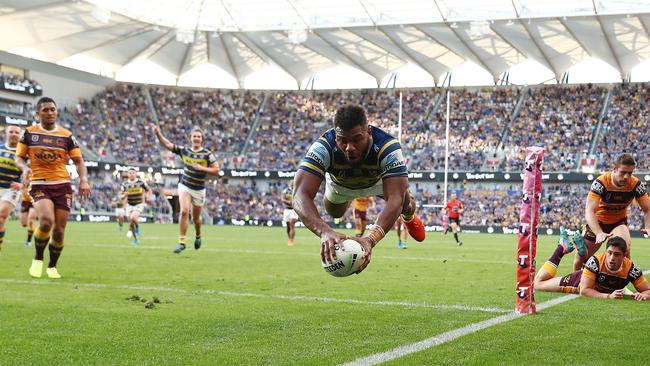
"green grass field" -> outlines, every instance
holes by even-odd
[[[10,222],[0,258],[0,364],[5,365],[284,365],[335,365],[386,351],[505,314],[513,309],[516,236],[463,234],[463,247],[455,247],[453,237],[431,232],[424,243],[409,242],[408,250],[396,249],[393,231],[373,252],[373,262],[363,274],[346,278],[329,277],[320,266],[318,239],[305,229],[299,229],[295,247],[287,247],[284,229],[204,226],[204,247],[198,251],[189,249],[179,255],[173,254],[178,227],[170,225],[142,225],[142,245],[135,248],[115,224],[69,224],[65,249],[58,267],[63,280],[31,279],[27,272],[34,250],[23,246],[25,231],[15,222]],[[392,365],[538,365],[620,365],[645,364],[650,322],[650,305],[627,300],[613,301],[577,298],[546,309],[533,316],[524,316],[388,362]],[[650,241],[636,240],[632,256],[643,269],[650,268]],[[556,237],[539,237],[538,264],[544,263],[555,244]],[[563,294],[537,293],[537,305]],[[150,310],[145,302],[126,299],[136,295],[149,301],[160,299]],[[565,258],[559,273],[568,273],[572,256]]]

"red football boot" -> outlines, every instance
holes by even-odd
[[[410,236],[415,240],[419,242],[424,241],[425,237],[425,231],[424,224],[416,214],[410,222],[403,221],[405,225]]]

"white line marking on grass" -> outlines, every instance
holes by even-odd
[[[448,261],[474,263],[503,264],[515,265],[515,261],[496,261],[475,259],[471,259],[447,257],[422,257],[391,255],[374,255],[373,258],[386,259],[400,259],[418,261],[430,261],[439,262]],[[317,252],[312,253],[286,250],[288,251],[282,251],[246,249],[207,248],[202,248],[201,251],[228,253],[241,254],[258,254],[281,255],[285,255],[289,254],[305,256],[318,256]],[[103,248],[107,248],[124,249],[130,247],[145,249],[154,249],[171,250],[172,247],[166,247],[151,245],[141,245],[137,246],[129,245],[93,244],[88,246]]]
[[[114,285],[91,283],[72,283],[32,280],[0,279],[0,283],[40,285],[64,285],[95,288],[122,289],[146,291],[154,291],[171,292],[191,294],[200,294],[239,297],[265,298],[296,301],[338,303],[380,306],[396,306],[414,308],[420,308],[442,310],[452,310],[475,311],[494,313],[508,313],[513,310],[493,307],[484,307],[460,305],[432,304],[402,301],[368,301],[353,299],[348,299],[292,295],[245,293],[216,290],[199,290],[195,291],[177,288],[124,285]]]
[[[520,317],[527,314],[518,314],[513,311],[510,313],[468,325],[464,327],[452,330],[430,338],[417,342],[398,347],[388,351],[357,359],[347,363],[341,365],[343,366],[350,366],[375,365],[402,357],[452,341],[458,338]],[[577,298],[579,295],[566,295],[545,302],[537,306],[537,310],[543,310],[555,305]]]

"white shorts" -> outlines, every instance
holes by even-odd
[[[352,189],[340,186],[331,179],[329,173],[326,176],[326,181],[325,198],[330,202],[334,204],[339,204],[347,202],[359,197],[383,196],[383,182],[381,179],[372,187],[361,189]]]
[[[0,189],[0,201],[3,201],[11,203],[14,207],[16,207],[20,201],[22,195],[22,191],[18,190],[13,190],[9,188],[3,188],[5,189]]]
[[[286,209],[285,207],[283,214],[283,222],[288,222],[295,219],[296,220],[300,219],[294,209]]]
[[[124,207],[120,208],[116,208],[115,211],[115,215],[119,217],[124,216],[126,215],[126,211]]]
[[[206,191],[205,189],[199,190],[195,190],[190,188],[186,186],[181,183],[178,184],[178,189],[179,195],[180,197],[180,192],[185,191],[183,192],[188,192],[192,198],[191,203],[192,205],[197,206],[203,206],[205,202],[206,198]]]
[[[126,216],[131,216],[131,212],[132,213],[137,211],[139,215],[146,210],[146,204],[144,203],[139,203],[141,204],[133,205],[127,204],[126,209]]]

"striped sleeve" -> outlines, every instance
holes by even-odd
[[[307,171],[324,179],[325,177],[325,173],[328,169],[331,163],[330,144],[322,137],[311,145],[303,160],[298,168]]]
[[[381,171],[381,177],[382,179],[390,177],[404,176],[408,176],[408,173],[405,160],[403,156],[400,143],[395,138],[385,143],[378,153],[379,167]]]
[[[208,158],[208,166],[212,166],[215,163],[217,163],[217,159],[214,153],[210,152],[209,153],[207,160]]]
[[[175,143],[172,148],[172,153],[176,154],[182,157],[182,153],[184,149],[184,146],[175,145]]]

